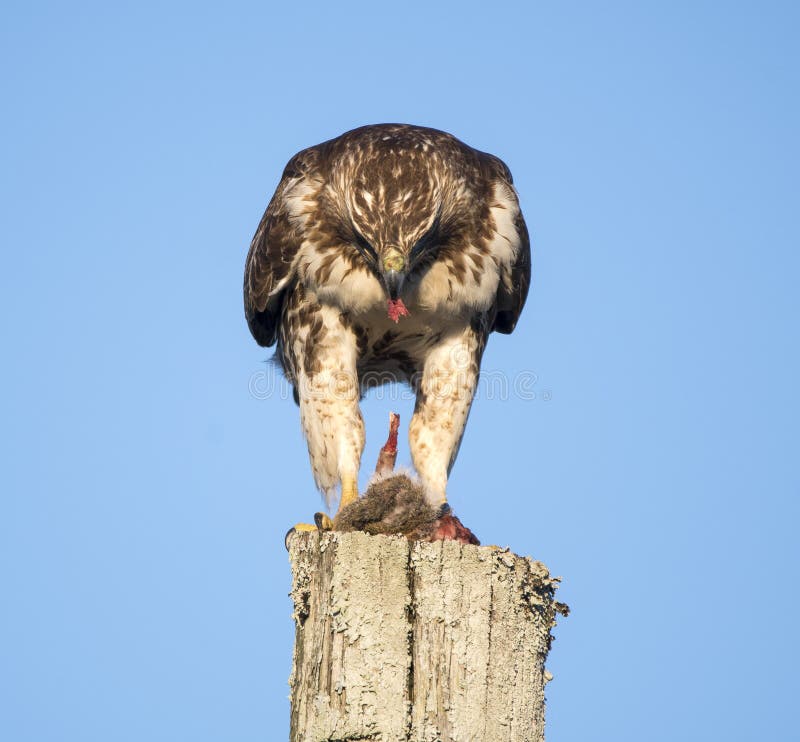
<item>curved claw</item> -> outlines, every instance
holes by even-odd
[[[286,550],[289,551],[289,544],[291,536],[296,532],[309,532],[318,530],[317,526],[304,523],[298,523],[287,531],[284,540]]]
[[[450,505],[445,501],[439,508],[437,514],[437,518],[441,518],[451,513],[451,509]]]

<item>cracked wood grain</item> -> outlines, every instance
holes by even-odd
[[[531,742],[544,739],[544,687],[548,677],[544,665],[557,612],[566,613],[566,607],[553,599],[557,582],[541,563],[492,547],[467,546],[452,541],[410,542],[401,536],[371,536],[361,533],[295,533],[289,541],[296,636],[291,677],[291,741],[348,742],[359,739],[386,742],[457,742],[484,740]]]

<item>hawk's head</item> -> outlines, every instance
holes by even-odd
[[[395,321],[408,312],[403,302],[403,289],[409,278],[419,274],[435,260],[437,246],[441,240],[442,193],[437,178],[432,176],[431,161],[413,156],[406,150],[376,147],[371,154],[356,164],[348,179],[347,188],[340,192],[343,207],[341,213],[352,236],[352,242],[371,271],[379,281],[387,297],[389,316]]]

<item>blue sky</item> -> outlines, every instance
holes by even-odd
[[[549,740],[787,739],[795,734],[798,554],[798,196],[798,15],[795,3],[612,2],[600,3],[227,4],[5,4],[0,25],[4,107],[0,173],[4,270],[0,271],[2,468],[0,472],[0,737],[17,742],[283,739],[288,731],[288,679],[293,634],[284,532],[319,508],[293,402],[260,393],[268,353],[249,338],[241,306],[241,276],[248,243],[285,163],[295,151],[367,122],[402,121],[439,127],[505,159],[514,174],[534,244],[534,280],[528,305],[515,334],[490,341],[483,368],[532,381],[533,399],[478,399],[450,484],[450,502],[481,539],[539,558],[564,579],[560,595],[574,610],[555,630],[547,711]],[[411,402],[385,396],[365,401],[370,467],[394,407],[407,424]]]

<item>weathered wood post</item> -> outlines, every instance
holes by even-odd
[[[292,534],[289,542],[296,634],[291,677],[291,742],[378,740],[385,742],[530,742],[544,739],[544,688],[548,675],[544,667],[556,614],[567,608],[553,599],[557,581],[541,563],[492,547],[467,546],[453,541],[409,542],[405,537],[332,532]]]

